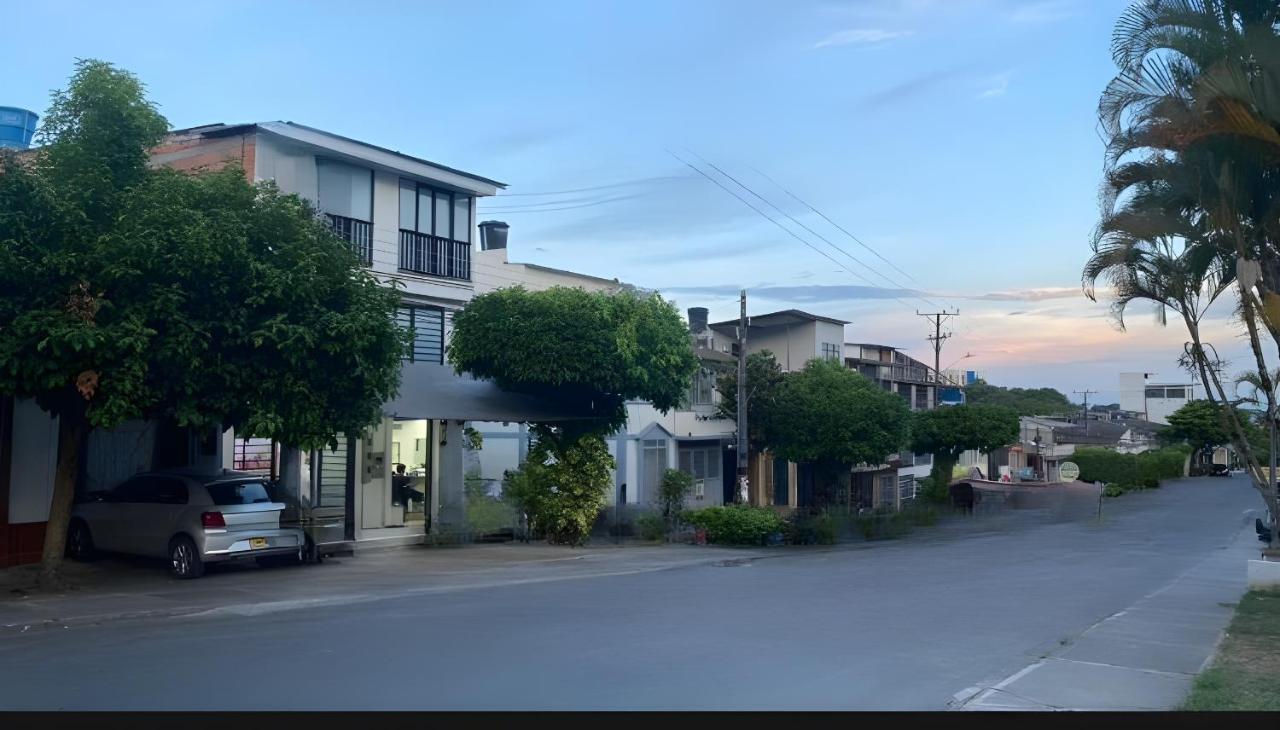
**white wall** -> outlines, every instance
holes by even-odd
[[[57,458],[58,420],[43,411],[33,400],[14,400],[10,495],[9,500],[9,524],[47,522],[52,495]]]
[[[508,262],[508,249],[493,249],[495,250],[473,252],[473,280],[477,294],[517,285],[533,291],[540,291],[556,286],[580,288],[589,291],[615,292],[623,288],[619,282],[599,279],[595,277],[567,272],[548,271],[516,262]]]
[[[1121,410],[1141,413],[1146,410],[1145,399],[1146,376],[1142,373],[1136,373],[1126,372],[1119,375],[1120,400],[1119,405]]]
[[[274,180],[279,188],[283,191],[297,194],[316,203],[318,195],[317,173],[314,153],[300,146],[270,135],[259,134],[255,136],[255,180]]]

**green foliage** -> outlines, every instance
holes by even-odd
[[[454,316],[448,359],[457,371],[492,380],[508,390],[537,393],[592,409],[601,418],[597,425],[601,432],[610,432],[625,423],[625,400],[644,399],[665,413],[684,398],[698,364],[690,346],[687,328],[675,307],[658,296],[625,292],[610,294],[563,287],[531,292],[517,286],[478,295]]]
[[[748,354],[746,366],[747,375],[748,435],[750,450],[758,452],[769,447],[770,423],[771,416],[776,410],[784,374],[773,353],[767,350]],[[725,374],[717,380],[716,388],[720,397],[717,407],[717,414],[722,418],[736,422],[737,414],[737,372]]]
[[[1121,496],[1126,490],[1121,486],[1117,484],[1106,484],[1103,490],[1103,494],[1105,497],[1112,498]]]
[[[858,516],[853,519],[854,526],[866,540],[899,539],[910,532],[913,518],[905,512],[875,512]]]
[[[1169,447],[1137,454],[1125,454],[1102,448],[1078,448],[1072,459],[1081,469],[1080,480],[1090,482],[1102,482],[1122,490],[1158,488],[1160,480],[1182,477],[1188,449],[1184,447]]]
[[[466,449],[473,451],[477,451],[483,449],[483,434],[469,425],[463,429],[463,442]]]
[[[770,534],[783,532],[784,522],[773,509],[743,505],[730,505],[705,508],[684,512],[683,521],[696,528],[705,530],[709,543],[736,545],[763,545]]]
[[[517,472],[508,472],[503,493],[529,517],[531,529],[554,544],[581,545],[586,541],[592,526],[606,502],[606,491],[611,483],[615,464],[602,437],[597,434],[581,434],[569,439],[548,426],[534,426],[534,437],[526,462]]]
[[[648,541],[657,541],[666,539],[668,532],[668,522],[661,514],[647,512],[638,516],[635,522],[637,531],[641,539]]]
[[[1047,415],[1076,412],[1079,408],[1062,393],[1052,388],[1008,388],[991,385],[982,379],[965,387],[965,404],[972,406],[998,406],[1010,409],[1018,416]]]
[[[861,463],[881,463],[887,455],[896,451],[906,443],[910,414],[909,408],[902,398],[879,387],[861,375],[833,361],[814,359],[803,370],[785,374],[773,411],[768,418],[771,424],[770,446],[778,457],[795,462],[813,462],[822,465],[855,465]]]
[[[684,472],[674,469],[667,469],[664,473],[658,489],[658,500],[661,517],[665,520],[668,530],[674,530],[683,508],[685,498],[692,492],[694,485],[694,480],[692,476]]]
[[[1195,451],[1200,451],[1207,447],[1216,446],[1230,442],[1227,417],[1218,404],[1205,400],[1192,400],[1168,416],[1169,425],[1160,431],[1160,437],[1168,443],[1186,443]]]
[[[958,456],[969,449],[987,452],[1015,443],[1019,438],[1019,417],[1012,409],[1002,406],[965,404],[918,412],[913,415],[912,430],[912,447],[915,452]]]
[[[938,461],[942,461],[942,457],[935,457],[935,463],[931,469],[931,474],[920,480],[920,498],[929,504],[943,504],[948,502],[950,498],[949,491],[950,478],[941,475],[945,472],[940,472]],[[945,464],[942,468],[948,470],[944,473],[949,475],[950,466]],[[954,460],[949,463],[954,465]]]
[[[813,544],[826,545],[835,544],[838,538],[842,521],[840,517],[829,512],[812,513],[797,511],[785,520],[783,535],[786,542],[793,545],[809,545]]]
[[[356,433],[380,418],[382,404],[396,393],[405,338],[393,321],[399,296],[361,268],[349,246],[330,233],[307,202],[267,185],[254,187],[237,168],[197,176],[146,167],[147,152],[168,126],[147,101],[136,78],[103,62],[83,61],[65,92],[56,93],[42,133],[45,142],[30,170],[10,156],[0,163],[0,328],[0,393],[34,397],[48,410],[103,428],[139,418],[161,418],[196,427],[235,427],[238,432],[305,447],[328,444],[338,432]]]

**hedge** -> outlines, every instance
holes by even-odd
[[[1080,479],[1084,481],[1114,484],[1123,489],[1159,487],[1159,480],[1182,477],[1188,450],[1183,446],[1175,446],[1136,454],[1125,454],[1102,448],[1083,448],[1076,451],[1073,460],[1080,468]]]
[[[705,530],[708,543],[740,545],[763,545],[771,534],[783,532],[785,522],[773,509],[740,505],[711,507],[685,512],[680,516],[682,520],[693,527]]]

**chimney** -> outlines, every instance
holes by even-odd
[[[478,226],[480,234],[480,246],[482,251],[503,249],[507,248],[509,226],[504,222],[491,220],[482,222]]]
[[[704,307],[692,307],[687,310],[689,326],[689,331],[694,334],[700,333],[707,330],[709,310]]]

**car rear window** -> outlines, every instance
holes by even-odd
[[[260,481],[250,481],[248,482],[228,482],[205,485],[207,490],[214,504],[219,506],[240,505],[272,502],[264,483]]]

